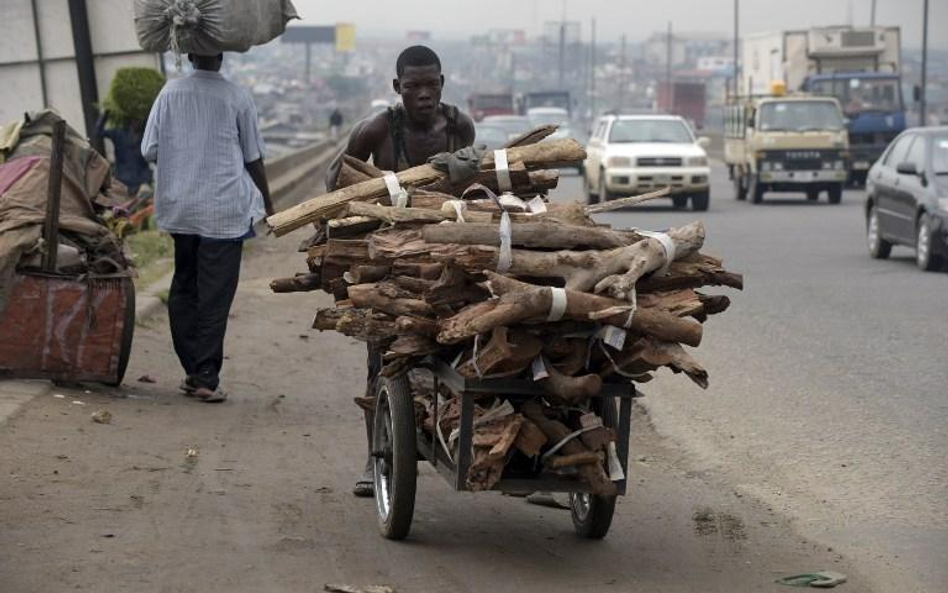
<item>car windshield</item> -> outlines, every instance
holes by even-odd
[[[760,131],[803,131],[840,130],[844,125],[838,109],[834,103],[826,101],[788,101],[784,102],[766,102],[760,108]]]
[[[948,175],[948,135],[943,136],[937,136],[933,138],[932,147],[932,155],[931,159],[933,172],[937,175]]]
[[[530,121],[533,126],[550,125],[567,125],[569,120],[568,114],[565,112],[542,112],[538,113],[530,113],[528,116]]]
[[[821,80],[812,82],[812,91],[817,94],[832,96],[838,99],[846,114],[855,114],[874,111],[892,112],[901,110],[901,96],[899,91],[897,79],[849,78],[847,79]]]
[[[473,109],[478,109],[485,110],[489,109],[504,110],[513,110],[513,101],[511,95],[476,95],[471,98],[470,102]]]
[[[508,134],[503,128],[495,126],[476,126],[476,143],[486,145],[488,149],[495,149],[503,147],[508,140]]]
[[[609,137],[609,142],[614,143],[692,143],[693,139],[689,130],[682,122],[675,120],[655,120],[644,119],[640,120],[618,120],[612,126]]]
[[[490,116],[483,119],[483,123],[495,127],[501,128],[505,130],[509,136],[518,135],[531,129],[530,120],[525,117]]]

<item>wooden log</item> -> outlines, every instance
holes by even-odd
[[[542,407],[538,402],[528,401],[521,406],[521,413],[538,427],[547,437],[551,443],[558,443],[564,440],[572,431],[560,422],[546,417]],[[601,464],[586,464],[578,466],[580,476],[594,494],[610,496],[616,495],[617,491],[614,483],[610,481]],[[573,439],[566,442],[561,449],[563,455],[571,455],[590,452],[579,440]]]
[[[518,223],[511,225],[511,236],[512,246],[545,249],[609,249],[631,245],[641,240],[641,236],[631,231],[619,231],[603,228],[560,224],[550,222]],[[428,226],[422,229],[422,236],[427,243],[501,246],[499,226],[495,224],[475,224],[453,225],[449,224]]]
[[[388,276],[391,270],[391,266],[387,265],[356,265],[351,267],[348,273],[348,278],[352,284],[361,284],[377,282]]]
[[[523,133],[506,143],[503,147],[509,148],[537,143],[555,133],[559,126],[557,125],[542,125]]]
[[[444,264],[441,276],[424,294],[425,301],[434,306],[441,305],[453,306],[486,300],[491,296],[488,290],[476,283],[474,277],[467,273],[452,261],[448,260]]]
[[[457,343],[478,334],[487,332],[500,325],[507,326],[520,322],[545,320],[552,305],[552,292],[550,288],[525,283],[490,272],[485,272],[488,276],[491,291],[501,298],[468,307],[455,316],[442,322],[438,340],[442,343]],[[661,311],[649,309],[637,309],[633,315],[630,329],[634,333],[651,335],[666,341],[680,342],[693,346],[700,345],[702,329],[700,324],[688,319],[682,319]],[[591,313],[624,304],[620,301],[580,292],[567,290],[565,317],[572,319],[587,320]],[[601,321],[620,327],[624,326],[628,316],[626,312],[614,315]]]
[[[276,293],[285,293],[318,290],[321,286],[321,272],[305,273],[298,274],[291,278],[284,278],[274,279],[270,284],[271,290]]]
[[[528,457],[534,457],[540,454],[542,448],[549,440],[536,424],[529,420],[524,418],[514,444],[516,448]]]
[[[457,220],[457,214],[455,210],[432,210],[421,208],[399,208],[361,202],[351,202],[346,205],[346,216],[353,217],[362,217],[380,220],[391,224],[404,223],[415,223],[430,224]],[[491,214],[484,212],[470,212],[463,214],[465,221],[476,222],[489,222],[492,218]]]
[[[443,266],[439,263],[413,262],[395,261],[392,265],[391,269],[393,275],[407,275],[414,276],[425,279],[437,280],[441,274]]]
[[[510,167],[511,191],[514,195],[532,197],[538,194],[543,194],[557,187],[560,175],[559,171],[551,169],[542,169],[529,172],[522,163],[512,163]],[[455,199],[462,194],[471,185],[476,183],[486,186],[496,193],[500,193],[496,172],[492,170],[487,170],[479,173],[469,180],[455,183],[446,178],[420,188],[450,196]],[[420,203],[413,203],[413,206],[422,207],[425,197]]]
[[[268,217],[267,222],[271,229],[278,237],[322,218],[334,217],[349,201],[374,201],[389,195],[384,179],[371,179],[311,199]],[[574,139],[562,139],[508,149],[508,161],[512,163],[522,162],[527,169],[565,165],[585,159],[585,151]],[[447,176],[428,163],[396,173],[396,177],[403,188],[420,187]],[[494,165],[493,153],[487,153],[481,164],[481,170],[491,169]]]
[[[559,402],[571,405],[579,404],[596,395],[601,391],[603,384],[601,377],[595,374],[590,374],[579,376],[568,376],[561,373],[552,365],[546,365],[548,377],[540,381],[544,390]]]
[[[643,279],[637,289],[643,292],[650,292],[691,287],[695,288],[703,286],[728,286],[739,290],[743,289],[743,275],[729,272],[723,268],[722,260],[700,253],[696,253],[677,260],[671,265],[668,275],[660,277],[654,276]]]
[[[676,373],[683,372],[694,382],[705,390],[708,386],[708,373],[681,345],[647,338],[642,338],[624,349],[618,356],[614,356],[615,364],[608,360],[600,371],[600,376],[606,377],[616,372],[616,366],[626,372],[633,374],[640,374],[666,366]]]
[[[435,283],[435,281],[409,276],[395,276],[392,280],[398,287],[420,297],[427,293]]]
[[[490,340],[479,348],[476,354],[476,358],[471,358],[457,367],[458,372],[464,376],[471,378],[481,375],[507,375],[519,373],[529,365],[542,349],[544,343],[539,339],[526,332],[520,331],[510,331],[505,327],[496,327],[493,331]]]
[[[360,237],[368,233],[377,229],[381,226],[382,221],[374,218],[363,216],[350,216],[352,217],[337,218],[329,220],[325,226],[327,239],[331,238],[342,239]]]
[[[351,337],[365,341],[375,341],[396,336],[398,333],[395,322],[388,316],[367,309],[345,308],[325,308],[317,310],[312,327],[320,331],[337,331]]]
[[[600,454],[592,451],[585,451],[567,455],[554,455],[549,457],[544,460],[544,465],[550,469],[560,469],[568,467],[573,467],[586,464],[600,464],[602,461]]]
[[[438,325],[436,321],[427,318],[415,316],[409,316],[400,316],[396,319],[395,324],[397,330],[402,333],[410,333],[424,335],[433,337],[437,335],[438,329]]]
[[[392,285],[384,283],[353,285],[348,287],[348,296],[356,307],[369,309],[386,313],[394,316],[409,315],[425,317],[434,317],[434,312],[429,304],[420,299],[412,298]]]

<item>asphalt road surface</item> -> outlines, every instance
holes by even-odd
[[[943,441],[935,432],[940,413],[938,356],[931,349],[938,333],[935,291],[944,289],[946,277],[918,274],[908,261],[870,262],[862,255],[857,207],[849,195],[842,206],[736,205],[715,195],[708,215],[709,250],[727,258],[728,266],[747,274],[747,293],[734,295],[733,309],[709,323],[699,357],[712,372],[712,388],[705,393],[669,374],[661,374],[647,389],[651,418],[638,409],[632,446],[629,496],[621,499],[609,538],[593,543],[575,538],[567,511],[539,507],[493,493],[455,494],[432,469],[422,466],[413,532],[407,542],[385,542],[376,532],[373,500],[353,498],[349,491],[365,457],[361,416],[351,400],[363,390],[364,346],[345,337],[308,330],[313,310],[329,300],[315,294],[271,295],[269,279],[304,270],[303,256],[294,250],[303,233],[256,240],[247,253],[228,335],[224,379],[233,396],[222,405],[201,404],[175,393],[180,378],[163,315],[139,328],[125,385],[120,388],[62,387],[32,401],[0,433],[0,592],[27,593],[73,590],[138,592],[312,592],[331,582],[392,585],[399,593],[540,591],[745,592],[787,591],[773,581],[780,576],[829,569],[849,575],[844,591],[911,591],[909,570],[883,548],[871,548],[883,558],[864,558],[857,544],[870,535],[886,542],[893,535],[914,543],[928,524],[927,552],[944,550],[944,520],[936,489],[944,487]],[[608,216],[654,229],[692,219],[692,214],[648,208]],[[93,424],[89,414],[103,408],[113,413],[111,424]],[[828,542],[831,535],[847,545],[853,555]],[[136,381],[147,373],[156,383]]]
[[[864,191],[846,191],[841,205],[829,205],[824,194],[818,203],[808,203],[802,194],[768,194],[761,206],[735,200],[723,166],[715,166],[710,212],[674,211],[667,200],[601,216],[612,225],[658,230],[700,219],[707,224],[706,252],[723,258],[728,269],[745,274],[745,291],[721,291],[733,298],[731,309],[707,323],[703,344],[694,353],[710,372],[711,388],[701,393],[685,378],[667,373],[647,388],[647,406],[659,430],[699,457],[704,466],[728,472],[738,490],[766,501],[793,518],[803,532],[851,555],[890,591],[948,591],[948,393],[948,273],[923,273],[914,266],[914,251],[897,247],[889,261],[870,260],[865,246]],[[562,181],[555,199],[571,199],[582,192],[579,176]]]

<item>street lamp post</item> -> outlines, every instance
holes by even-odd
[[[739,0],[734,0],[734,27],[733,50],[734,55],[733,62],[734,94],[736,98],[739,94],[739,80],[740,76],[739,59]]]
[[[927,61],[928,39],[928,24],[929,4],[928,0],[924,0],[923,7],[923,29],[922,52],[921,75],[919,106],[920,114],[919,123],[922,127],[926,125],[926,98],[927,76]]]

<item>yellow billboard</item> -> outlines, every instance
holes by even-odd
[[[337,52],[350,52],[355,50],[355,25],[351,23],[336,23],[335,44],[335,48]]]

